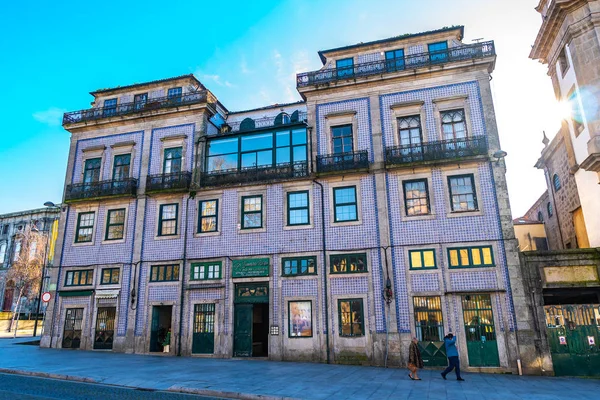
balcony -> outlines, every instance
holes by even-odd
[[[204,103],[213,103],[212,94],[210,97],[208,91],[203,90],[196,92],[183,94],[178,96],[152,98],[144,101],[124,103],[118,104],[114,106],[101,107],[83,110],[68,112],[63,115],[63,125],[77,123],[95,121],[102,119],[111,117],[124,116],[156,110],[190,105]]]
[[[148,175],[146,182],[146,193],[167,192],[173,192],[186,191],[189,189],[191,181],[191,172],[185,172],[183,171],[174,173],[164,174]]]
[[[200,187],[222,186],[226,186],[244,183],[251,183],[276,181],[307,177],[309,176],[308,163],[305,161],[294,163],[293,164],[287,163],[274,166],[254,167],[250,168],[223,170],[218,171],[204,172],[201,177],[200,182]]]
[[[326,173],[333,173],[342,171],[361,170],[369,169],[369,164],[368,153],[366,150],[335,154],[317,156],[317,173],[321,174]]]
[[[442,51],[418,53],[394,59],[381,60],[364,63],[356,64],[352,66],[341,68],[333,68],[303,73],[297,75],[297,88],[363,77],[393,73],[406,70],[411,71],[419,68],[442,65],[453,62],[480,59],[487,57],[495,56],[494,41],[488,41],[474,44],[456,47],[452,47]]]
[[[65,202],[70,202],[113,197],[135,197],[137,188],[137,179],[131,178],[119,180],[109,180],[96,182],[71,184],[67,185],[65,196]]]
[[[386,147],[385,158],[386,165],[404,165],[420,163],[437,163],[445,161],[455,161],[466,158],[481,156],[487,156],[488,151],[487,136],[475,136],[467,138],[451,140],[426,142],[421,144],[411,145],[403,145],[391,147]]]

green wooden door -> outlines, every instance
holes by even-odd
[[[547,334],[554,367],[555,376],[600,376],[600,350],[599,346],[600,338],[600,305],[565,305],[545,306]]]
[[[470,366],[479,367],[494,367],[499,366],[499,357],[490,295],[484,294],[478,295],[466,295],[462,297],[463,314],[468,355]]]
[[[194,307],[193,343],[192,344],[192,353],[197,354],[210,354],[214,353],[214,331],[215,309],[215,304],[196,304]]]
[[[159,348],[159,340],[158,336],[159,332],[159,317],[160,315],[158,306],[153,306],[152,309],[151,333],[150,338],[150,347],[149,352],[155,352],[163,350]]]
[[[413,301],[414,311],[415,331],[424,365],[425,367],[442,366],[448,366],[448,361],[446,355],[446,349],[443,341],[444,333],[441,299],[439,296],[414,296]]]
[[[252,336],[253,314],[253,304],[235,304],[234,319],[234,357],[252,357]]]

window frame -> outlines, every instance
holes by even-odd
[[[286,192],[286,206],[287,204],[286,214],[287,218],[286,225],[290,227],[310,225],[311,218],[310,209],[310,194],[309,190],[302,190],[298,191],[292,191]],[[301,194],[306,194],[306,207],[291,207],[290,202],[290,195],[298,195]],[[291,223],[291,212],[296,210],[306,210],[307,212],[306,222],[298,223]]]
[[[240,228],[243,230],[264,229],[264,220],[263,222],[264,214],[264,199],[262,194],[251,195],[241,196],[241,221]],[[260,204],[261,206],[260,211],[244,211],[245,205],[245,200],[251,198],[260,198]],[[245,225],[244,216],[248,214],[260,214],[260,226],[252,227],[246,227]]]
[[[408,251],[409,269],[414,271],[429,270],[433,270],[438,269],[437,262],[437,252],[435,248],[428,248],[426,249],[412,249]],[[424,252],[433,252],[433,258],[434,266],[425,266],[425,259]],[[412,261],[412,253],[420,253],[421,263],[422,267],[414,267]]]
[[[333,187],[332,195],[333,205],[334,223],[343,223],[359,221],[358,204],[358,191],[356,185],[345,186]],[[354,188],[355,201],[352,203],[342,203],[338,204],[336,201],[336,191],[346,189]],[[352,219],[338,220],[337,206],[348,206],[350,205],[354,205],[355,209],[356,218]]]
[[[167,89],[167,99],[172,99],[181,98],[183,94],[183,88],[181,87],[172,87]],[[176,94],[172,94],[171,92],[175,90]]]
[[[281,276],[284,277],[311,276],[318,275],[317,262],[317,256],[297,256],[295,257],[282,257],[281,262]],[[314,273],[309,272],[308,264],[306,273],[301,273],[301,266],[300,262],[304,260],[312,261],[314,266]],[[295,273],[286,273],[285,262],[298,261],[297,272]]]
[[[387,72],[391,72],[403,70],[405,69],[406,62],[404,48],[397,49],[391,50],[385,52],[384,56],[386,64],[386,68]],[[401,51],[401,56],[396,55]],[[394,57],[387,57],[391,55]]]
[[[101,270],[100,285],[116,285],[120,283],[120,268],[103,268]],[[105,283],[104,276],[105,271],[109,271],[109,281]],[[117,270],[117,282],[113,282],[113,272]]]
[[[84,159],[84,165],[83,172],[82,183],[87,184],[91,184],[99,182],[102,180],[102,156],[98,157],[92,157]],[[96,169],[98,172],[97,179],[95,179],[93,174],[89,183],[86,179],[88,171],[95,171]],[[88,168],[88,163],[94,162],[98,161],[98,168]]]
[[[131,176],[131,163],[132,153],[123,153],[121,154],[115,154],[113,157],[112,180],[115,181],[123,181]],[[126,157],[124,156],[128,156],[128,160],[129,160],[128,164],[116,165],[117,158]],[[127,172],[123,176],[118,179],[116,177],[117,168],[121,168]]]
[[[421,178],[417,179],[403,180],[402,183],[402,187],[405,212],[404,213],[406,218],[414,217],[418,217],[430,215],[432,214],[431,203],[428,185],[428,178]],[[416,183],[418,182],[424,182],[425,186],[425,199],[427,203],[427,212],[418,214],[409,214],[408,199],[407,197],[406,184]],[[419,199],[423,199],[420,196]]]
[[[350,77],[354,76],[354,66],[355,66],[353,57],[349,57],[345,58],[336,60],[336,77],[341,78],[346,76]],[[340,63],[346,62],[350,61],[350,64],[345,66],[340,66]]]
[[[369,272],[368,261],[367,253],[342,253],[338,254],[330,254],[329,258],[329,262],[330,266],[329,273],[330,275],[353,274],[360,274]],[[349,270],[350,266],[349,257],[359,257],[363,259],[364,269],[363,271],[357,271],[359,270],[353,271]],[[334,271],[334,257],[342,257],[346,259],[346,271]],[[340,263],[340,270],[341,268],[341,261]]]
[[[94,269],[84,269],[82,270],[74,270],[66,271],[65,276],[64,287],[87,286],[93,286],[93,275]],[[77,272],[78,280],[79,282],[81,279],[81,274],[84,273],[86,274],[86,283],[84,284],[77,283],[77,284],[73,283],[74,281],[73,277]],[[69,285],[69,275],[71,275],[71,282]],[[87,282],[91,280],[91,284]]]
[[[180,268],[180,264],[159,264],[155,265],[151,265],[150,267],[149,282],[175,282],[179,281]],[[171,279],[166,279],[167,273],[167,268],[171,268]],[[162,278],[158,276],[159,272],[161,271],[160,268],[163,268],[163,272],[162,277],[165,279],[159,279]],[[157,279],[153,279],[153,272],[156,268],[157,272],[156,275]],[[172,278],[176,275],[176,279]],[[176,274],[173,273],[176,272]]]
[[[125,237],[125,226],[127,214],[127,208],[123,207],[124,208],[110,209],[107,210],[106,222],[105,235],[104,240],[106,241],[123,240]],[[122,236],[118,238],[109,238],[109,231],[112,226],[123,226]],[[110,217],[112,212],[123,211],[123,223],[110,223]]]
[[[113,116],[117,114],[118,99],[116,96],[115,98],[105,99],[103,100],[102,115],[104,117],[108,117]],[[108,104],[107,106],[107,102],[114,102],[114,104]]]
[[[476,212],[480,211],[479,206],[477,195],[477,190],[475,180],[475,173],[466,173],[468,174],[452,175],[447,175],[447,181],[450,205],[450,213],[465,213]],[[454,208],[452,188],[452,179],[466,178],[466,176],[470,178],[472,190],[474,209],[460,210],[455,210]]]
[[[210,262],[197,262],[191,263],[190,268],[190,281],[206,281],[219,280],[223,278],[223,272],[222,261],[214,261]],[[208,277],[209,273],[209,266],[215,266],[218,265],[218,276],[210,278]],[[196,267],[198,269],[198,273],[199,277],[195,279],[195,271]],[[204,267],[204,271],[200,277],[200,267]]]
[[[198,205],[198,213],[197,230],[196,234],[200,234],[219,233],[219,199],[217,198],[210,199],[206,198],[208,199],[203,199],[199,200]],[[215,202],[215,214],[211,215],[202,215],[202,207],[203,203],[207,203],[209,202]],[[208,218],[215,218],[214,230],[206,231],[202,231],[202,221]]]
[[[75,234],[74,243],[78,244],[83,243],[93,243],[94,239],[95,228],[96,220],[95,216],[96,212],[94,211],[88,211],[86,212],[79,212],[77,215],[77,220]],[[81,227],[81,222],[82,216],[90,214],[94,215],[93,216],[92,226],[86,226],[83,228],[91,228],[92,231],[89,240],[79,240],[80,234],[79,234]]]
[[[557,192],[561,190],[562,189],[562,185],[560,179],[560,178],[557,173],[554,173],[552,179],[552,184],[555,192]]]
[[[178,229],[179,207],[179,203],[165,203],[159,205],[158,232],[157,236],[161,237],[178,236]],[[175,219],[163,219],[163,208],[167,206],[172,206],[175,206]],[[175,221],[175,233],[165,234],[163,232],[163,223],[166,221]]]
[[[424,296],[416,295],[418,296],[412,296],[412,304],[413,318],[415,329],[415,336],[419,341],[428,342],[431,340],[424,340],[424,328],[428,328],[427,331],[431,330],[432,328],[437,329],[439,337],[437,341],[443,341],[445,331],[442,299],[440,295]],[[428,318],[427,319],[428,324],[423,325],[417,317],[417,313],[426,313]],[[441,317],[437,324],[429,324],[430,320],[429,316],[433,313],[437,314]],[[429,302],[426,300],[436,298],[440,308],[429,308]],[[424,299],[428,307],[417,307],[416,300],[419,299]]]
[[[163,175],[170,174],[175,174],[183,172],[183,145],[176,146],[167,147],[163,149],[163,154],[162,173]],[[167,158],[167,152],[177,150],[178,148],[180,152],[180,156],[177,158]],[[179,171],[173,171],[173,160],[179,160]],[[169,159],[171,162],[171,171],[166,172],[166,164]]]
[[[553,215],[553,207],[551,202],[547,202],[547,212],[549,217],[551,218]]]
[[[447,248],[448,264],[448,269],[461,269],[484,268],[494,267],[496,266],[493,248],[493,246],[489,245],[482,245],[480,246],[473,246],[451,247]],[[478,250],[480,253],[480,258],[482,263],[475,265],[473,262],[473,250]],[[489,249],[490,252],[491,264],[485,264],[484,262],[483,249]],[[460,252],[462,250],[467,250],[469,264],[467,265],[462,264],[462,260]],[[459,265],[452,265],[452,261],[451,254],[452,250],[457,252],[457,258]]]
[[[466,111],[464,107],[460,108],[451,108],[440,110],[439,114],[441,129],[442,141],[457,141],[464,140],[469,138],[469,131],[467,123],[467,115]],[[462,123],[464,127],[464,137],[457,137],[456,133],[457,133],[455,126],[458,122],[452,121],[449,123],[444,123],[444,115],[452,113],[459,113],[459,111],[462,115]],[[446,133],[444,129],[444,125],[450,125],[452,128],[452,139],[446,138]]]
[[[342,337],[352,338],[359,337],[366,337],[365,326],[364,299],[362,298],[345,298],[343,299],[338,299],[338,322],[339,336]],[[347,335],[343,334],[342,323],[342,313],[341,306],[343,302],[349,302],[351,320],[350,321],[350,327],[351,333]],[[361,334],[355,334],[352,332],[354,323],[353,324],[352,302],[360,302],[361,318],[360,317],[361,330]]]
[[[396,116],[396,126],[398,145],[401,146],[407,146],[412,149],[416,147],[417,149],[424,144],[423,137],[423,128],[420,114],[414,114],[408,115]],[[413,138],[410,131],[416,128],[414,127],[410,128],[410,122],[408,129],[400,127],[402,121],[406,121],[408,122],[411,120],[416,120],[418,123],[418,127],[419,139],[418,143],[413,143]],[[402,132],[408,132],[409,144],[402,144]]]
[[[340,155],[349,153],[353,153],[355,151],[354,128],[353,123],[347,123],[349,124],[334,125],[330,127],[331,137],[331,155]],[[344,146],[343,139],[349,137],[351,140],[351,150],[349,151],[335,152],[335,139],[342,139],[342,150],[344,150]],[[343,129],[349,127],[350,131],[349,135],[344,135],[337,137],[334,136],[334,132],[337,129]]]

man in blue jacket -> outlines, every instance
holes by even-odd
[[[449,361],[449,366],[441,374],[442,378],[446,381],[446,375],[454,369],[455,369],[456,376],[458,381],[465,381],[461,378],[460,371],[460,365],[458,351],[456,347],[456,339],[451,332],[444,339],[446,351],[447,356]]]

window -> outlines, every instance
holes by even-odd
[[[398,118],[397,120],[399,139],[399,144],[402,146],[412,147],[416,146],[420,146],[422,142],[422,135],[420,117],[421,116],[416,115],[410,116]]]
[[[106,229],[105,240],[118,240],[124,238],[124,229],[126,208],[109,210],[108,209],[107,216]]]
[[[199,210],[198,233],[217,232],[218,230],[218,200],[217,199],[213,200],[204,200],[199,202]]]
[[[4,225],[2,232],[4,235],[8,234],[9,229],[9,225],[7,224],[8,225]]]
[[[160,205],[159,210],[159,219],[158,236],[164,236],[177,235],[178,209],[178,204],[166,204]]]
[[[312,275],[316,275],[316,257],[296,257],[292,258],[282,258],[283,270],[283,276],[291,276]]]
[[[94,158],[92,159],[88,159],[85,161],[83,183],[92,183],[100,181],[101,158]]]
[[[76,230],[76,234],[75,243],[79,243],[92,242],[94,222],[95,220],[95,212],[83,212],[78,214],[78,220]]]
[[[151,267],[150,282],[175,281],[179,281],[179,265],[155,265]]]
[[[564,76],[570,65],[569,64],[568,58],[566,52],[566,47],[564,47],[561,51],[558,57],[558,63],[559,63],[562,76],[564,77]]]
[[[539,222],[543,222],[544,221],[543,214],[541,211],[538,211],[537,218]]]
[[[4,262],[5,257],[6,255],[7,243],[5,242],[1,243],[0,244],[0,264],[1,266]]]
[[[444,330],[442,313],[441,300],[439,296],[430,296],[428,297],[413,297],[415,329],[416,336],[419,341],[432,342],[438,342],[443,341],[444,335]]]
[[[333,188],[334,200],[334,222],[338,222],[357,221],[358,219],[357,205],[356,188],[355,186],[350,186],[346,187]]]
[[[119,268],[104,268],[106,269],[102,269],[101,282],[102,285],[111,284],[118,284],[119,282],[120,270]]]
[[[287,212],[288,226],[305,225],[309,224],[309,191],[300,191],[298,192],[287,192],[287,205],[288,209]]]
[[[108,99],[104,100],[103,112],[103,116],[106,117],[111,116],[116,114],[117,99],[115,98],[113,99]]]
[[[437,268],[436,264],[435,249],[427,249],[425,250],[410,250],[409,253],[410,269],[413,270],[429,269],[433,269]]]
[[[451,268],[484,267],[495,266],[491,246],[479,246],[477,247],[451,248],[448,249],[449,264]]]
[[[561,184],[560,179],[557,174],[554,174],[552,179],[555,192],[558,192],[561,188]]]
[[[148,93],[143,93],[139,94],[134,95],[134,106],[135,110],[139,110],[144,108],[147,102],[148,97]]]
[[[22,243],[20,238],[15,241],[13,257],[13,262],[17,262],[20,256]]]
[[[362,299],[344,299],[338,301],[339,322],[340,326],[339,330],[340,336],[347,337],[353,337],[364,336],[364,324],[363,301]]]
[[[168,174],[181,172],[182,160],[182,147],[177,147],[175,148],[169,148],[164,150],[163,169],[163,174]]]
[[[66,277],[65,286],[78,286],[93,285],[93,270],[91,269],[89,270],[83,270],[69,271],[66,273]]]
[[[478,207],[473,174],[467,174],[469,175],[449,176],[448,179],[448,183],[450,195],[451,210],[454,212],[459,212],[474,211],[478,210]]]
[[[441,112],[442,131],[444,140],[454,141],[459,139],[463,139],[467,137],[467,133],[465,119],[465,114],[463,109],[459,109],[457,110],[453,110]]]
[[[182,88],[180,87],[174,87],[176,88],[172,88],[168,89],[168,91],[167,95],[168,99],[176,99],[180,100],[181,98],[182,92]]]
[[[332,146],[333,154],[351,153],[354,150],[353,141],[352,125],[345,125],[341,126],[332,127]]]
[[[570,111],[570,115],[573,126],[575,136],[578,137],[584,128],[583,122],[584,118],[582,110],[579,101],[579,97],[574,87],[570,92],[568,99],[569,104],[571,109]]]
[[[431,63],[435,63],[442,62],[446,61],[448,57],[448,53],[447,48],[448,50],[447,42],[439,42],[435,43],[428,44],[428,50],[430,55],[430,59]]]
[[[360,254],[348,254],[330,255],[330,273],[334,274],[347,273],[358,273],[367,272],[367,258],[365,253]]]
[[[354,73],[353,62],[353,58],[347,58],[345,59],[337,60],[336,63],[337,76],[339,77],[348,76],[352,76]]]
[[[403,70],[405,65],[404,54],[404,49],[396,49],[398,50],[389,51],[385,52],[386,64],[386,68],[388,72],[391,72],[399,70]]]
[[[552,217],[553,215],[553,208],[551,203],[549,201],[547,204],[547,209],[549,217]]]
[[[121,181],[129,177],[130,173],[131,154],[123,154],[121,155],[117,155],[114,157],[113,168],[113,175],[112,179],[116,181]]]
[[[249,229],[262,228],[262,219],[263,215],[262,202],[262,194],[257,196],[242,196],[242,213],[241,217],[242,221],[242,229]]]
[[[193,263],[191,266],[191,280],[206,280],[221,279],[221,262],[204,262],[202,263]]]
[[[256,134],[214,139],[208,142],[208,152],[206,168],[208,172],[271,167],[282,165],[298,163],[307,161],[307,136],[305,127],[300,129],[290,129],[274,132],[260,133]]]
[[[409,216],[426,215],[430,213],[429,198],[427,179],[415,180],[403,181],[404,201],[406,215]]]

